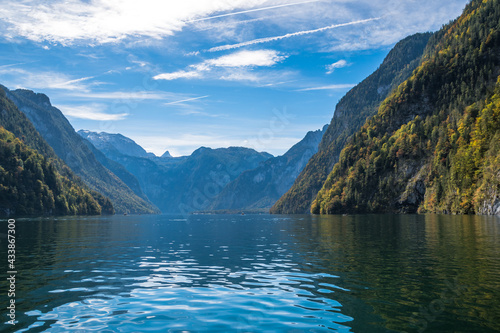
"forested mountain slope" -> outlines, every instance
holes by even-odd
[[[389,212],[435,212],[460,213],[500,214],[500,186],[499,154],[500,138],[499,97],[500,89],[498,79],[500,72],[500,0],[474,0],[466,6],[463,14],[456,20],[445,26],[431,38],[420,65],[407,80],[382,103],[376,115],[368,121],[346,146],[334,168],[312,206],[312,213]]]

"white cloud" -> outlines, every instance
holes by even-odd
[[[107,109],[106,105],[91,103],[93,104],[76,106],[74,105],[59,105],[58,107],[63,113],[65,115],[69,117],[89,120],[104,121],[113,121],[125,119],[128,115],[127,113],[113,114],[103,112]]]
[[[204,78],[206,73],[211,72],[218,68],[223,70],[214,72],[211,77],[215,77],[224,80],[237,81],[241,80],[246,81],[258,81],[256,75],[245,70],[245,68],[262,67],[270,67],[284,60],[288,57],[274,50],[258,50],[250,51],[244,50],[212,59],[206,60],[200,63],[188,66],[189,70],[180,70],[175,72],[158,74],[152,78],[156,80],[166,80]]]
[[[326,66],[327,72],[327,74],[332,74],[335,70],[336,69],[343,68],[350,65],[347,61],[342,59],[332,64]]]
[[[205,64],[214,66],[219,67],[241,67],[264,66],[268,67],[274,65],[279,62],[283,61],[287,56],[282,55],[278,52],[274,50],[264,50],[248,51],[244,50],[246,51],[242,51],[212,59],[205,61]]]
[[[191,22],[272,9],[317,1],[305,1],[287,4],[280,1],[250,0],[191,0],[175,1],[153,0],[96,0],[92,1],[78,0],[56,0],[40,2],[33,0],[26,0],[21,2],[10,2],[0,5],[0,20],[4,22],[8,29],[6,36],[11,37],[21,36],[36,41],[46,41],[64,44],[71,44],[78,41],[93,41],[97,43],[105,43],[118,41],[130,37],[144,37],[159,39],[173,34]]]
[[[334,84],[332,85],[322,86],[305,88],[296,90],[297,91],[307,91],[326,90],[332,90],[345,89],[352,88],[356,85],[354,84]]]
[[[181,70],[176,72],[168,73],[164,73],[157,75],[152,78],[155,80],[174,80],[182,78],[190,79],[193,78],[197,78],[201,76],[201,75],[200,71],[187,71]]]
[[[22,37],[37,41],[69,45],[79,43],[90,45],[126,40],[130,42],[152,43],[176,34],[187,27],[194,28],[199,25],[206,29],[222,26],[216,32],[200,38],[208,37],[207,41],[227,44],[209,50],[225,50],[328,30],[325,36],[313,40],[315,46],[321,46],[323,51],[364,49],[389,45],[412,33],[438,29],[444,23],[458,15],[468,0],[429,0],[411,1],[389,0],[344,0],[326,1],[314,0],[306,1],[294,0],[194,0],[173,1],[157,0],[48,0],[44,1],[25,0],[21,1],[0,1],[0,24],[2,36],[6,38]],[[339,32],[333,28],[347,25],[331,25],[336,22],[355,22],[368,17],[384,18],[368,28],[351,23]],[[262,31],[275,31],[276,37],[257,38]],[[255,22],[239,30],[238,25],[244,22]],[[185,53],[197,51],[186,49]],[[324,28],[313,29],[319,26]]]

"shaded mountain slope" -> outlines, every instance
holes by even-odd
[[[379,105],[393,89],[410,76],[412,72],[418,65],[426,45],[431,35],[429,32],[424,34],[417,34],[406,38],[396,44],[376,71],[348,92],[337,104],[334,115],[319,146],[318,152],[312,157],[291,188],[271,209],[271,213],[308,213],[312,202],[338,159],[341,151],[352,135],[359,130],[368,118],[376,114]]]
[[[6,97],[4,90],[0,88],[0,125],[2,129],[0,169],[0,215],[60,215],[75,214],[79,215],[94,214],[114,214],[114,209],[109,199],[98,193],[89,189],[54,152],[23,113]]]
[[[327,127],[326,125],[322,130],[308,132],[306,136],[283,155],[271,158],[258,167],[252,170],[245,171],[233,181],[229,183],[215,199],[210,208],[212,210],[228,210],[269,209],[292,185],[299,174],[313,155],[317,152],[319,144]]]
[[[58,156],[92,189],[110,198],[117,213],[154,213],[158,211],[149,202],[139,197],[115,175],[107,169],[99,162],[83,140],[75,131],[63,114],[56,108],[52,106],[48,97],[42,94],[37,94],[28,90],[20,90],[10,91],[4,88],[8,97],[30,120],[37,130],[53,149]]]

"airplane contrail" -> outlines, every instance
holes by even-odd
[[[271,37],[260,38],[245,42],[235,44],[231,44],[214,47],[204,51],[207,52],[215,52],[243,47],[245,46],[269,42],[288,38],[302,35],[309,34],[346,26],[364,23],[381,19],[382,17],[372,18],[344,23],[332,25],[316,29],[310,30],[306,30],[293,33],[289,33],[284,35]]]
[[[217,18],[225,17],[230,16],[254,12],[266,10],[278,8],[290,6],[300,5],[301,4],[312,3],[322,1],[320,0],[310,0],[308,1],[304,1],[295,3],[278,5],[260,8],[251,9],[232,13],[228,13],[214,16],[206,17],[198,19],[187,21],[184,22],[187,23],[193,23],[201,21],[209,20]]]
[[[162,105],[170,105],[186,102],[200,99],[209,97],[209,95],[205,95],[207,96],[203,96],[192,98],[187,99],[171,102],[165,103]]]

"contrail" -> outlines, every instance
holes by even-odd
[[[203,96],[192,98],[187,99],[171,102],[165,103],[162,105],[170,105],[186,102],[200,99],[209,97],[209,95],[205,95],[207,96]]]
[[[310,34],[327,30],[346,26],[364,23],[381,19],[382,17],[373,18],[355,21],[346,23],[338,24],[311,30],[307,30],[288,34],[280,36],[262,38],[240,43],[236,44],[232,44],[214,47],[204,51],[209,52],[215,52],[243,47],[245,46],[269,42],[288,38],[303,35]]]
[[[62,85],[71,84],[80,82],[88,80],[95,78],[95,76],[91,76],[89,77],[85,77],[77,79],[71,80],[60,84]]]
[[[351,88],[355,86],[357,84],[336,84],[332,85],[324,86],[305,88],[296,90],[294,91],[306,91],[325,90],[331,90],[342,89]]]
[[[309,3],[318,2],[322,0],[309,0],[311,1],[296,2],[298,3],[285,4],[272,6],[247,10],[238,12],[224,14],[213,16],[203,18],[187,21],[184,22],[186,23],[191,23],[219,18],[224,17],[254,12],[272,9],[290,6],[292,6]]]

